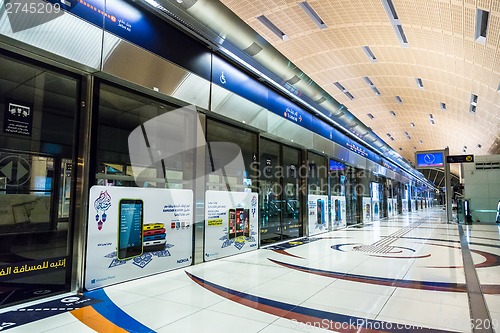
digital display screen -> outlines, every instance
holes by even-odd
[[[443,153],[441,152],[423,152],[419,153],[416,153],[416,167],[419,168],[440,167],[444,167],[444,160]]]
[[[329,170],[332,171],[341,171],[345,170],[345,165],[342,163],[338,162],[334,160],[330,160],[329,163]]]
[[[141,246],[142,240],[142,219],[143,205],[141,201],[122,201],[120,204],[120,220],[119,233],[120,231],[119,240],[119,249],[126,249]]]

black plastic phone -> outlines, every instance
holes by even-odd
[[[128,259],[141,255],[143,252],[143,215],[144,205],[142,200],[138,199],[121,199],[119,205],[118,243],[117,257],[121,260]]]

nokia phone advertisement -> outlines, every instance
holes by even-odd
[[[192,190],[179,190],[99,186],[93,186],[90,191],[88,233],[85,287],[90,290],[140,277],[190,265],[192,260],[193,194]]]
[[[258,193],[252,192],[243,192],[211,191],[206,191],[205,220],[205,249],[204,260],[207,261],[257,249],[258,245]]]
[[[346,216],[346,198],[343,196],[330,196],[331,210],[331,221],[333,229],[337,229],[341,228],[346,227],[347,223]]]
[[[363,213],[363,223],[370,223],[372,220],[372,211],[371,198],[365,197],[363,197],[362,200],[363,210],[362,215]]]
[[[309,236],[325,232],[329,230],[329,221],[328,196],[324,195],[308,195],[308,222]]]

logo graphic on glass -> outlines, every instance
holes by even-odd
[[[117,255],[118,259],[123,260],[132,258],[141,255],[143,251],[143,201],[139,199],[121,199],[119,205],[118,244],[118,248]]]

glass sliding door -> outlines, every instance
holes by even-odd
[[[0,307],[69,291],[71,284],[72,232],[73,228],[72,211],[72,195],[75,179],[73,173],[75,150],[76,124],[79,96],[79,78],[39,64],[34,64],[19,60],[20,56],[0,55],[0,108],[5,111],[0,119],[0,174],[0,278]]]
[[[303,170],[301,159],[301,150],[292,148],[267,139],[261,138],[260,145],[260,176],[259,180],[260,198],[260,227],[261,245],[265,245],[284,240],[303,236],[303,225],[301,221],[302,196],[301,189],[301,170]]]
[[[280,173],[282,161],[280,151],[280,144],[266,139],[261,139],[260,144],[260,177],[259,181],[260,195],[259,206],[260,204],[260,240],[262,245],[266,245],[272,243],[282,240],[282,221],[281,219],[283,194],[281,184]]]
[[[282,208],[283,230],[282,229],[283,239],[295,238],[303,236],[303,229],[300,217],[301,209],[301,193],[300,189],[301,180],[300,176],[301,154],[300,150],[287,146],[283,146],[283,195]]]

